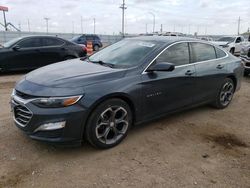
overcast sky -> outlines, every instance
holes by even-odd
[[[245,32],[250,25],[250,0],[126,0],[127,10],[125,11],[126,17],[126,33],[146,33],[146,23],[148,32],[152,32],[153,24],[153,17],[151,13],[155,14],[156,20],[156,31],[160,31],[160,25],[163,24],[163,31],[176,31],[186,33],[193,33],[198,31],[198,34],[237,34],[237,20],[240,15],[241,19],[241,31]],[[28,30],[28,19],[29,19],[31,31],[46,31],[46,26],[44,17],[49,17],[49,32],[58,32],[81,33],[81,18],[82,16],[83,32],[93,33],[93,18],[96,18],[96,33],[103,34],[118,34],[121,30],[121,10],[119,7],[123,0],[33,0],[1,0],[0,5],[9,6],[9,11],[6,15],[8,21],[19,27],[19,23],[22,30]],[[3,17],[0,13],[0,22],[3,23]]]

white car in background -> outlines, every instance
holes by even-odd
[[[230,52],[231,54],[236,55],[240,55],[241,50],[244,45],[246,45],[247,42],[245,40],[243,36],[224,36],[226,37],[222,37],[216,41],[211,42],[220,46]]]

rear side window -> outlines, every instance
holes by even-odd
[[[218,48],[215,48],[216,52],[217,58],[221,58],[226,56],[226,53],[222,50]]]
[[[156,63],[163,62],[173,63],[176,66],[184,65],[189,63],[189,52],[188,43],[177,43],[179,44],[174,44],[174,45],[170,47],[166,50],[156,59]]]
[[[18,45],[22,48],[26,48],[37,47],[41,47],[42,45],[41,39],[39,38],[27,38],[29,39],[25,39],[18,43]]]
[[[205,61],[209,60],[216,59],[216,57],[215,48],[212,46],[208,44],[200,43],[190,43],[192,56],[191,55],[192,62],[198,62]]]
[[[64,42],[58,39],[54,38],[42,38],[43,44],[43,46],[60,46],[64,44]]]
[[[86,36],[86,40],[88,41],[89,40],[93,40],[93,36],[89,35],[90,36]]]

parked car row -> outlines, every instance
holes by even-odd
[[[242,48],[248,43],[243,36],[224,36],[226,37],[222,37],[216,41],[212,41],[212,43],[216,44],[228,51],[232,54],[235,55],[239,56]]]
[[[0,72],[12,71],[21,70],[30,70],[34,69],[54,63],[70,59],[82,57],[86,56],[87,52],[87,41],[91,41],[93,45],[93,50],[97,51],[103,46],[100,38],[96,35],[81,35],[74,38],[70,41],[57,37],[51,36],[28,36],[24,37],[16,38],[0,46]]]

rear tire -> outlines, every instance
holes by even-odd
[[[214,102],[213,101],[213,106],[218,109],[223,109],[227,107],[230,103],[232,100],[234,94],[235,88],[235,86],[233,80],[229,78],[226,78],[223,82],[219,90]]]
[[[88,142],[96,148],[105,149],[111,148],[119,144],[127,135],[132,123],[132,113],[130,108],[128,104],[124,101],[120,99],[110,99],[105,101],[98,106],[96,108],[92,113],[89,118],[86,126],[85,133],[85,137]]]
[[[99,45],[94,45],[93,50],[95,51],[99,51]]]

